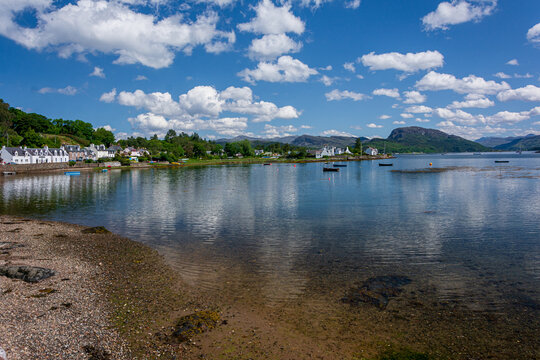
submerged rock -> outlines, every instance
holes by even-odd
[[[388,275],[390,276],[381,276],[370,278],[364,282],[358,287],[351,288],[346,296],[341,299],[341,301],[353,305],[357,305],[361,302],[372,304],[383,310],[387,305],[390,299],[390,298],[398,296],[402,291],[402,287],[410,283],[412,280],[405,276]]]
[[[29,266],[21,265],[23,266],[13,265],[9,266],[5,265],[0,267],[0,276],[5,276],[9,278],[22,280],[26,282],[35,283],[55,275],[54,271],[50,269],[38,267]]]
[[[213,311],[200,311],[180,318],[177,323],[172,334],[172,337],[182,342],[188,340],[194,336],[212,329],[216,327],[220,320],[220,313]]]
[[[102,226],[98,226],[96,227],[92,227],[85,229],[82,230],[82,233],[99,234],[109,233],[111,232],[104,227]]]

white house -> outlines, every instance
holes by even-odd
[[[98,145],[90,144],[90,146],[86,148],[84,148],[94,153],[94,157],[97,159],[104,158],[113,158],[115,155],[115,151],[113,150],[106,149],[105,145]]]
[[[2,163],[7,164],[13,163],[16,164],[30,164],[30,156],[29,152],[24,149],[20,147],[9,147],[3,146],[0,153],[0,156]]]
[[[48,148],[48,152],[50,153],[50,158],[52,163],[58,163],[69,162],[69,155],[67,151],[65,149],[61,148]],[[44,147],[47,148],[47,146]]]
[[[326,147],[326,146],[321,149],[321,157],[328,156],[334,156],[335,154],[335,147]]]
[[[370,147],[368,147],[365,151],[366,154],[369,155],[377,155],[378,153],[378,149]]]
[[[352,153],[347,146],[344,152],[346,154],[352,154]]]
[[[69,153],[62,148],[48,148],[48,146],[44,146],[44,148],[8,147],[3,146],[0,155],[3,163],[28,164],[51,163],[60,163],[69,161]]]
[[[130,147],[126,147],[121,153],[126,156],[131,157],[140,157],[146,155],[144,154],[149,154],[149,153],[146,149],[142,148],[139,149]]]

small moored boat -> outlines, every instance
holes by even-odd
[[[67,171],[69,172],[64,172],[65,175],[70,176],[76,176],[80,175],[80,172],[78,171]]]
[[[377,165],[382,166],[393,166],[393,163],[380,163]]]
[[[507,160],[496,160],[493,162],[498,163],[509,163],[509,161]]]
[[[262,165],[267,166],[271,165],[271,163],[265,163]]]
[[[323,167],[323,172],[339,172],[339,168],[331,168]]]
[[[347,167],[347,165],[345,164],[334,164],[333,167]]]
[[[16,175],[16,172],[12,171],[4,171],[3,174],[5,176]]]

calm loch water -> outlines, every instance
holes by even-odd
[[[400,156],[392,160],[394,167],[379,167],[377,162],[350,162],[337,173],[322,172],[323,163],[202,167],[83,173],[76,177],[54,174],[6,177],[0,178],[0,212],[94,226],[99,225],[157,248],[187,282],[211,293],[220,293],[236,298],[250,297],[259,303],[270,306],[297,299],[311,298],[315,301],[333,301],[351,284],[377,275],[400,274],[410,277],[415,285],[428,290],[436,301],[458,303],[469,310],[499,313],[516,306],[537,313],[540,306],[540,154],[482,154]],[[449,168],[444,172],[432,173],[391,171],[426,169],[431,161],[434,168]],[[495,164],[494,159],[509,159],[509,163]]]

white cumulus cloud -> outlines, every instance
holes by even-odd
[[[89,74],[89,76],[93,76],[102,78],[106,78],[105,77],[104,69],[99,67],[94,67],[94,68],[93,72]]]
[[[354,73],[356,70],[355,66],[353,62],[348,62],[343,64],[344,69],[348,70],[349,71]]]
[[[499,72],[495,74],[494,75],[494,76],[499,78],[502,79],[507,79],[512,78],[512,76],[507,74],[503,72]]]
[[[370,123],[366,125],[369,128],[381,128],[384,126],[380,125],[374,123]]]
[[[519,64],[518,60],[516,59],[512,59],[510,60],[506,63],[507,65],[518,66]]]
[[[382,70],[393,69],[409,73],[413,73],[418,71],[441,67],[443,64],[444,58],[442,54],[437,51],[426,51],[424,52],[403,54],[395,52],[380,54],[378,55],[373,52],[362,56],[357,61],[360,62],[371,70]]]
[[[266,34],[262,38],[253,40],[248,50],[248,54],[250,58],[260,60],[272,60],[283,54],[290,53],[294,53],[300,51],[302,44],[296,42],[285,34]]]
[[[512,89],[500,92],[497,96],[497,99],[500,101],[519,100],[524,101],[540,101],[540,88],[533,85],[528,85],[521,88],[516,89]]]
[[[321,133],[322,136],[333,136],[352,137],[356,137],[356,136],[350,133],[337,130],[333,129],[329,129],[331,130],[326,130]]]
[[[438,6],[436,10],[428,14],[422,18],[422,21],[426,30],[433,30],[440,29],[444,30],[448,29],[450,25],[454,25],[471,21],[479,21],[484,17],[492,14],[497,4],[497,0],[471,0],[467,1],[461,0],[454,0],[450,2],[441,2]]]
[[[60,94],[72,96],[76,94],[78,91],[78,89],[72,86],[69,85],[63,88],[57,88],[45,87],[37,91],[41,94],[56,93]]]
[[[74,54],[104,53],[117,55],[115,64],[133,64],[137,63],[154,68],[168,67],[172,64],[176,51],[184,51],[188,55],[195,46],[205,46],[208,51],[215,51],[217,44],[231,45],[235,40],[234,32],[225,32],[217,30],[216,26],[219,19],[217,13],[209,12],[200,16],[194,21],[185,19],[180,15],[174,15],[159,20],[155,15],[137,12],[121,1],[89,0],[82,0],[60,7],[54,7],[52,1],[35,1],[12,1],[3,4],[4,8],[0,15],[0,34],[7,37],[29,49],[57,51],[60,57],[66,58]],[[14,21],[16,12],[28,8],[36,10],[37,27],[23,27]]]
[[[494,101],[491,100],[482,95],[478,94],[469,94],[465,97],[465,101],[454,101],[447,107],[451,109],[466,108],[487,108],[495,105]]]
[[[540,44],[540,23],[538,23],[528,30],[527,35],[528,42],[529,41],[533,43]]]
[[[204,120],[200,119],[179,119],[175,118],[168,120],[163,116],[150,113],[145,113],[133,118],[128,119],[134,129],[138,130],[146,134],[157,134],[162,136],[170,129],[180,132],[190,133],[196,131],[207,130],[214,131],[221,135],[228,136],[236,136],[242,134],[247,127],[248,119],[244,117],[232,118],[229,117],[223,118]]]
[[[267,138],[282,137],[294,135],[298,130],[297,128],[292,125],[277,126],[273,126],[269,124],[265,124],[264,129],[264,136]]]
[[[379,116],[379,119],[384,120],[391,118],[391,116],[383,114],[384,115]]]
[[[250,83],[254,83],[257,81],[280,82],[306,82],[311,75],[318,74],[317,70],[311,68],[300,61],[289,56],[282,56],[275,62],[259,62],[256,69],[245,69],[237,74],[245,81]]]
[[[279,107],[273,103],[264,101],[253,101],[253,93],[249,87],[230,87],[220,92],[210,86],[197,86],[180,95],[176,101],[169,92],[160,92],[146,93],[140,89],[133,92],[122,91],[117,95],[116,89],[102,95],[99,101],[111,103],[116,100],[119,104],[147,110],[153,115],[174,118],[190,119],[211,118],[218,118],[223,112],[227,112],[253,116],[253,122],[271,121],[276,118],[287,119],[297,119],[301,113],[290,105]]]
[[[330,86],[339,78],[335,77],[330,77],[326,75],[322,75],[320,81],[326,86]]]
[[[427,98],[426,96],[417,91],[404,91],[405,100],[404,103],[407,104],[417,104],[425,102]]]
[[[427,106],[421,105],[413,105],[415,106],[410,106],[405,109],[406,112],[411,113],[430,113],[434,110],[432,108]]]
[[[446,108],[438,108],[433,110],[434,114],[439,117],[452,122],[465,125],[475,125],[484,122],[484,118],[482,115],[476,116],[459,109],[454,111]]]
[[[486,122],[491,125],[505,123],[513,124],[519,122],[526,120],[530,118],[529,112],[521,112],[521,113],[506,111],[502,111],[493,115],[486,117]]]
[[[103,93],[100,98],[101,103],[102,102],[111,103],[115,101],[117,93],[116,88],[114,88],[109,92]]]
[[[238,24],[238,28],[240,31],[251,32],[261,34],[280,34],[290,32],[300,34],[304,33],[305,25],[303,21],[292,13],[290,4],[285,4],[280,7],[276,7],[271,0],[263,0],[253,8],[256,12],[256,17],[247,23]]]
[[[346,90],[341,91],[336,89],[332,90],[332,91],[325,94],[327,101],[337,101],[347,99],[351,99],[355,101],[358,101],[366,99],[368,97],[364,94]]]
[[[392,124],[397,125],[403,125],[407,123],[404,121],[396,121],[398,120],[394,121],[393,120]]]
[[[400,98],[400,94],[398,89],[397,88],[389,89],[383,88],[379,88],[381,89],[375,89],[372,93],[373,95],[380,96],[385,96],[393,98]]]
[[[464,94],[468,94],[472,93],[477,94],[494,94],[504,90],[510,89],[509,83],[504,82],[498,83],[492,80],[488,81],[480,77],[470,75],[461,79],[456,78],[455,75],[438,73],[432,70],[416,83],[416,88],[423,90],[437,91],[444,90],[452,90],[458,93]]]

